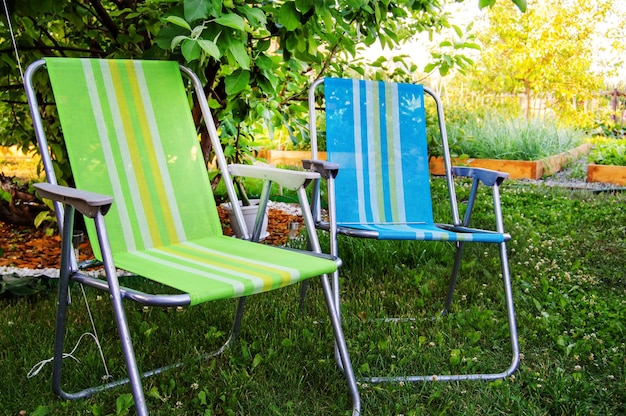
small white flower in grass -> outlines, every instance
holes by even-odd
[[[96,297],[96,301],[102,301],[102,297],[101,295],[97,295]]]
[[[199,388],[199,384],[196,382],[195,382],[191,384],[190,387],[193,390],[198,390]]]
[[[473,357],[472,360],[472,362],[478,362],[478,358],[477,357]]]
[[[183,403],[181,401],[177,401],[175,405],[175,406],[177,409],[181,409],[183,407]]]
[[[615,378],[615,376],[613,375],[609,375],[607,376],[609,380],[614,380]]]
[[[405,382],[404,381],[400,381],[399,384],[402,388],[405,384]]]
[[[435,343],[431,341],[428,345],[431,347],[435,347]]]
[[[581,371],[582,367],[580,365],[576,365],[575,367],[574,365],[574,371]]]

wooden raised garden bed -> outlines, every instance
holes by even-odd
[[[545,175],[550,175],[555,173],[562,169],[565,165],[579,158],[580,156],[589,152],[593,145],[586,143],[578,147],[569,151],[554,156],[539,160],[531,161],[489,159],[479,159],[471,158],[462,160],[458,159],[453,159],[452,164],[456,166],[470,166],[496,170],[509,173],[510,179],[539,179]],[[429,163],[431,174],[438,175],[444,175],[443,159],[439,157],[431,158]]]
[[[587,171],[587,182],[598,182],[611,183],[619,185],[626,185],[626,166],[605,165],[589,164]]]
[[[531,179],[539,179],[545,175],[550,175],[555,173],[562,169],[566,164],[579,158],[580,156],[589,152],[592,146],[591,144],[587,143],[576,148],[564,153],[540,160],[532,161],[485,159],[453,159],[453,165],[460,166],[467,166],[480,167],[509,173],[511,179],[516,179],[522,178]],[[258,155],[266,158],[267,162],[275,165],[296,166],[301,166],[301,160],[311,158],[311,151],[287,151],[269,150]],[[429,162],[429,167],[432,175],[444,175],[443,159],[439,157],[433,157]],[[320,159],[326,160],[326,152],[319,152]]]
[[[260,153],[260,156],[265,157],[267,163],[275,165],[292,166],[301,167],[302,165],[301,161],[304,159],[311,159],[311,150],[296,151],[267,150],[264,154]],[[321,160],[326,160],[326,152],[318,152],[318,155]]]

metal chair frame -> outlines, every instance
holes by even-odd
[[[445,179],[448,187],[452,224],[435,224],[442,229],[458,233],[489,232],[470,228],[470,221],[480,183],[491,188],[494,208],[495,224],[495,233],[504,235],[504,241],[498,243],[511,348],[511,364],[501,372],[481,374],[459,374],[387,376],[364,377],[360,380],[372,383],[438,381],[493,380],[507,377],[514,373],[519,365],[520,355],[511,280],[506,245],[506,241],[510,240],[510,236],[505,233],[500,198],[500,185],[508,177],[507,173],[477,168],[452,166],[447,137],[443,106],[441,100],[433,90],[424,87],[424,93],[430,96],[435,101],[445,169]],[[337,224],[336,214],[335,178],[341,174],[341,166],[333,162],[329,153],[329,161],[318,160],[316,94],[319,87],[324,83],[324,79],[318,79],[309,88],[309,106],[312,159],[303,161],[304,168],[320,174],[327,184],[328,204],[328,221],[322,221],[320,205],[320,183],[316,182],[311,204],[317,228],[329,232],[330,254],[338,256],[338,234],[352,237],[376,239],[380,236],[374,231],[357,229]],[[456,253],[449,282],[445,303],[440,315],[446,315],[450,309],[462,261],[465,242],[460,241],[456,243]],[[456,196],[454,176],[472,178],[472,185],[464,216],[461,220]],[[339,270],[332,275],[332,284],[335,306],[340,313],[341,304],[340,297]]]
[[[103,390],[129,383],[134,397],[137,414],[146,416],[148,412],[141,379],[182,365],[177,363],[141,373],[138,368],[123,305],[123,300],[131,300],[143,305],[163,307],[191,305],[189,294],[162,295],[140,292],[120,285],[104,219],[113,202],[113,197],[58,185],[48,147],[33,80],[36,72],[46,66],[45,60],[39,60],[29,66],[25,75],[25,88],[48,182],[35,185],[41,196],[53,200],[62,236],[62,256],[59,281],[57,319],[55,332],[52,385],[54,392],[63,399],[85,398]],[[128,378],[81,390],[77,392],[66,392],[62,386],[62,362],[69,296],[69,285],[71,280],[109,293],[128,374]],[[302,252],[314,256],[324,256],[340,265],[339,259],[323,255],[315,235],[312,215],[308,205],[305,187],[318,176],[309,172],[288,172],[278,169],[228,165],[222,152],[220,142],[200,80],[190,69],[180,65],[180,70],[190,83],[201,108],[230,200],[238,201],[231,179],[231,175],[246,175],[266,180],[262,197],[263,211],[268,198],[270,185],[274,181],[298,191],[307,227],[311,232],[313,252]],[[72,240],[75,210],[95,222],[106,280],[88,276],[79,269],[72,247]],[[352,403],[352,415],[359,415],[361,407],[360,399],[341,325],[327,274],[320,277],[339,357],[340,367],[346,379]],[[210,357],[220,354],[234,342],[239,332],[246,298],[241,296],[236,309],[231,335],[223,346]],[[258,241],[260,227],[255,226],[252,237],[248,234],[239,205],[234,202],[236,217],[241,229],[245,232],[244,238]]]

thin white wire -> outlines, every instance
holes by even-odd
[[[71,358],[80,364],[80,360],[73,355],[76,350],[85,336],[89,336],[93,338],[99,352],[105,372],[105,374],[101,379],[106,380],[112,378],[108,370],[103,352],[95,326],[93,318],[87,299],[83,284],[80,285],[86,307],[92,327],[93,333],[89,332],[82,334],[79,338],[73,349],[68,353],[63,353],[62,358]],[[37,375],[45,366],[47,364],[53,361],[53,357],[48,359],[43,360],[34,365],[28,373],[26,378],[31,378]]]
[[[24,82],[24,75],[20,60],[20,58],[14,33],[7,5],[6,0],[3,0],[3,4],[6,16],[11,37],[16,58],[17,64],[22,80]]]

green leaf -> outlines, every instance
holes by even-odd
[[[201,54],[201,48],[196,40],[186,39],[182,42],[181,51],[187,63],[195,60],[199,58]]]
[[[207,396],[205,391],[203,390],[198,393],[198,399],[200,400],[200,404],[204,406],[208,405],[207,404]]]
[[[171,41],[170,45],[170,49],[173,50],[183,41],[186,39],[188,39],[188,37],[183,35],[181,35],[174,37]]]
[[[248,54],[243,43],[239,42],[231,42],[228,48],[229,51],[242,69],[249,70],[250,68],[250,58]]]
[[[512,0],[514,4],[518,7],[521,12],[526,12],[527,8],[527,1],[525,0]]]
[[[437,64],[435,63],[430,63],[425,66],[423,71],[428,74],[437,68]]]
[[[294,2],[287,2],[280,7],[278,15],[278,23],[284,26],[287,31],[293,31],[301,26],[301,14],[297,10]]]
[[[452,27],[459,38],[463,36],[463,32],[461,28],[460,27],[456,25],[452,25]]]
[[[193,22],[197,20],[203,20],[209,18],[209,2],[205,0],[184,0],[183,4],[184,6],[184,13],[185,19],[189,22]]]
[[[191,33],[191,28],[187,21],[184,19],[178,16],[170,15],[171,16],[167,16],[164,20],[175,25],[186,29],[190,31]]]
[[[221,53],[215,42],[209,40],[203,39],[198,39],[197,42],[200,47],[205,53],[214,58],[217,60],[221,58]]]
[[[230,13],[231,14],[225,14],[215,20],[215,22],[223,26],[229,27],[238,30],[245,31],[245,22],[243,18],[239,15]]]
[[[254,7],[240,6],[242,7],[237,7],[237,11],[246,17],[252,26],[261,26],[265,27],[267,23],[267,18],[265,14],[262,9]]]
[[[127,393],[119,396],[116,401],[116,415],[123,415],[128,414],[130,407],[132,407],[134,403],[134,399],[131,393]]]
[[[450,353],[450,357],[449,361],[451,365],[457,365],[461,363],[461,350],[459,349],[453,349]]]
[[[246,70],[240,69],[225,78],[225,82],[226,92],[229,95],[233,95],[237,94],[246,88],[249,83],[250,79],[250,72]]]

